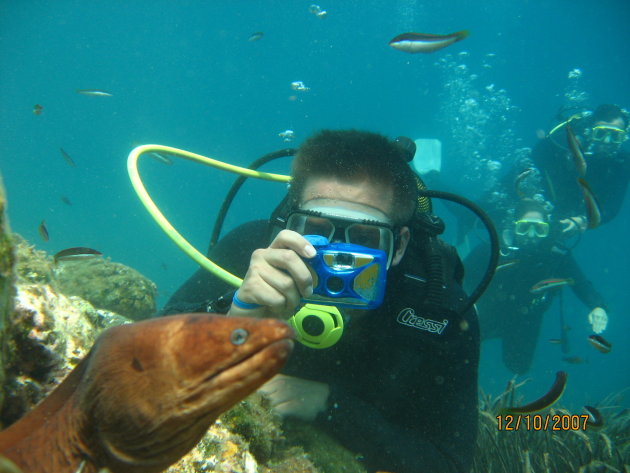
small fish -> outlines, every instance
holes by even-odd
[[[576,282],[571,278],[548,278],[550,279],[545,279],[538,282],[531,287],[529,291],[530,293],[535,294],[541,293],[548,290],[557,288],[562,287],[568,285],[572,285]]]
[[[293,90],[305,92],[310,90],[310,87],[306,86],[303,81],[294,81],[292,82],[291,83],[291,87]]]
[[[44,242],[48,242],[49,240],[49,235],[45,222],[45,220],[42,220],[38,227],[38,232],[41,238]]]
[[[322,9],[319,5],[315,4],[311,4],[309,8],[310,13],[318,17],[319,18],[325,18],[327,15],[327,11]]]
[[[568,122],[565,127],[568,145],[572,155],[574,163],[580,177],[584,177],[586,173],[587,168],[587,164],[581,149],[579,142],[572,129]]]
[[[78,94],[88,96],[93,96],[110,97],[114,95],[110,93],[102,90],[96,89],[77,89],[76,92]]]
[[[554,383],[548,392],[540,398],[526,405],[517,407],[510,407],[503,409],[503,411],[512,414],[524,414],[536,412],[548,408],[556,402],[562,395],[566,387],[568,375],[565,371],[557,371]]]
[[[293,140],[295,136],[295,134],[293,130],[288,129],[284,131],[279,133],[278,132],[278,136],[282,138],[284,142],[289,142]]]
[[[69,166],[74,167],[76,167],[76,164],[72,158],[63,148],[59,148],[60,152],[62,156]]]
[[[431,53],[446,47],[454,43],[465,39],[469,34],[469,30],[463,30],[458,32],[446,35],[427,34],[410,32],[398,35],[391,40],[389,44],[392,48],[409,53]]]
[[[157,161],[161,162],[167,165],[172,165],[173,161],[167,156],[163,154],[155,152],[152,152],[148,155]]]
[[[253,42],[258,41],[263,38],[264,34],[263,32],[254,32],[248,37],[248,41]]]
[[[38,115],[38,116],[42,114],[43,108],[40,104],[35,104],[32,111],[34,115]]]
[[[552,338],[547,341],[551,344],[555,344],[559,345],[562,344],[562,340],[557,338]]]
[[[495,271],[497,272],[508,268],[514,266],[519,263],[519,260],[511,260],[513,261],[508,261],[497,266]]]
[[[65,204],[69,206],[72,206],[72,202],[70,200],[67,196],[61,195],[60,198],[61,201]]]
[[[102,254],[100,251],[89,248],[83,247],[75,247],[66,249],[60,251],[53,256],[54,262],[73,260],[84,259],[92,258],[102,256]]]
[[[602,415],[599,410],[592,406],[584,405],[583,410],[587,413],[588,417],[587,421],[587,425],[592,428],[599,428],[604,426],[604,420]]]
[[[598,227],[601,222],[601,211],[597,200],[586,180],[580,177],[578,179],[578,183],[581,187],[584,201],[586,206],[587,226],[588,229],[593,229]]]
[[[520,186],[524,179],[536,172],[536,169],[530,167],[526,169],[517,175],[514,182],[515,191],[519,198],[523,199],[527,197],[520,188]]]
[[[588,338],[588,342],[596,349],[600,352],[606,354],[610,352],[612,348],[612,344],[599,335],[590,335]]]
[[[589,362],[585,359],[578,356],[566,356],[568,357],[563,357],[562,360],[568,363],[573,364],[584,364]]]

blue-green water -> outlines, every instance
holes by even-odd
[[[630,7],[625,0],[583,1],[556,0],[540,1],[328,1],[320,4],[329,14],[321,19],[309,12],[310,1],[90,1],[64,0],[54,1],[0,1],[0,167],[8,193],[11,228],[50,253],[72,246],[90,246],[142,272],[158,284],[161,304],[196,267],[150,221],[132,190],[126,172],[126,156],[136,144],[157,143],[178,147],[244,166],[265,153],[287,146],[277,134],[287,129],[295,130],[295,146],[316,129],[348,127],[442,140],[450,174],[442,176],[444,184],[474,198],[493,175],[462,179],[477,172],[473,155],[483,144],[485,157],[508,165],[515,149],[535,144],[537,130],[547,130],[570,90],[588,93],[587,106],[610,102],[630,107],[628,55]],[[609,328],[605,334],[613,345],[613,352],[603,356],[587,345],[586,309],[568,292],[565,303],[574,355],[589,359],[586,365],[565,365],[558,348],[544,342],[558,336],[557,307],[547,314],[534,364],[522,394],[530,398],[545,392],[559,368],[570,372],[564,402],[576,409],[629,386],[628,235],[630,231],[630,205],[628,201],[615,221],[585,235],[575,252],[584,269],[611,305]],[[232,175],[180,161],[169,167],[145,157],[140,166],[150,191],[173,223],[197,246],[205,250],[215,216]],[[405,31],[446,33],[469,28],[470,38],[431,55],[409,55],[389,48],[389,39]],[[226,228],[248,219],[267,216],[284,191],[281,184],[248,184],[232,209]],[[500,393],[511,376],[501,363],[498,341],[483,345],[480,384],[487,392]],[[75,89],[106,89],[113,97],[90,97],[76,94]],[[40,240],[36,227],[45,219],[51,241]],[[483,135],[483,141],[462,133],[462,122]],[[311,89],[304,92],[291,90],[291,82],[301,80]],[[576,67],[583,71],[579,82],[569,80],[567,74]],[[58,148],[71,154],[77,167],[68,167]],[[251,33],[265,32],[260,41],[247,41]],[[41,116],[32,114],[35,103],[44,106]],[[286,161],[269,169],[286,170]]]

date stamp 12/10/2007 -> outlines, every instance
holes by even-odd
[[[587,430],[591,425],[589,421],[589,415],[551,414],[527,414],[523,415],[519,414],[507,414],[496,416],[497,420],[497,427],[499,431],[516,431],[520,430],[533,431],[568,431]]]

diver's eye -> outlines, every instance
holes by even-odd
[[[351,226],[347,229],[348,237],[348,241],[355,244],[375,249],[379,249],[380,245],[380,233],[379,229],[373,226],[356,224]]]
[[[332,223],[327,219],[318,217],[309,217],[304,224],[303,234],[308,235],[318,235],[323,236],[327,238],[331,237],[334,231],[334,227]]]
[[[247,341],[249,335],[248,331],[242,328],[238,328],[234,330],[233,330],[231,334],[230,339],[231,343],[235,345],[241,345]]]

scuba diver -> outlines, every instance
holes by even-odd
[[[495,275],[487,291],[477,304],[482,341],[495,338],[501,338],[504,365],[516,374],[524,374],[529,370],[537,344],[542,318],[563,286],[569,286],[581,302],[590,309],[587,319],[597,335],[605,330],[608,321],[606,305],[602,297],[584,275],[569,250],[561,244],[562,224],[551,218],[549,206],[528,197],[519,201],[511,217],[506,219],[505,227],[501,234],[502,246],[500,262]],[[479,246],[472,251],[465,260],[465,265],[472,274],[482,264],[486,248]],[[563,344],[563,351],[568,351],[566,335],[567,327],[561,319],[562,334],[558,342]]]
[[[586,172],[584,176],[597,200],[601,216],[601,223],[605,223],[613,219],[618,213],[623,203],[630,178],[630,153],[620,147],[628,137],[629,121],[630,117],[627,111],[616,105],[602,104],[593,111],[575,115],[555,127],[546,138],[538,142],[531,153],[534,165],[541,173],[542,188],[540,193],[548,196],[554,202],[555,212],[563,226],[562,235],[567,238],[584,232],[587,227],[587,218],[584,213],[584,205],[580,186],[576,184],[577,172],[571,154],[568,150],[564,130],[566,123],[572,127],[582,148],[586,164]]]
[[[347,448],[361,455],[368,471],[394,471],[398,473],[465,472],[471,468],[477,432],[477,375],[479,356],[479,328],[472,301],[462,290],[463,267],[455,249],[437,237],[444,229],[440,219],[430,214],[430,200],[419,191],[419,179],[408,166],[405,145],[375,133],[352,130],[324,130],[304,141],[294,159],[288,193],[269,219],[249,222],[237,227],[211,247],[209,258],[234,274],[246,274],[237,292],[228,283],[201,268],[172,295],[162,314],[191,311],[223,312],[233,316],[272,317],[293,320],[316,295],[320,274],[312,269],[321,249],[312,235],[334,244],[355,244],[376,257],[383,272],[383,302],[376,308],[332,307],[346,327],[343,336],[324,350],[298,343],[283,372],[261,388],[278,414],[295,422],[310,422],[334,437]],[[320,329],[327,319],[320,315],[311,317]],[[306,323],[299,329],[310,333]]]

